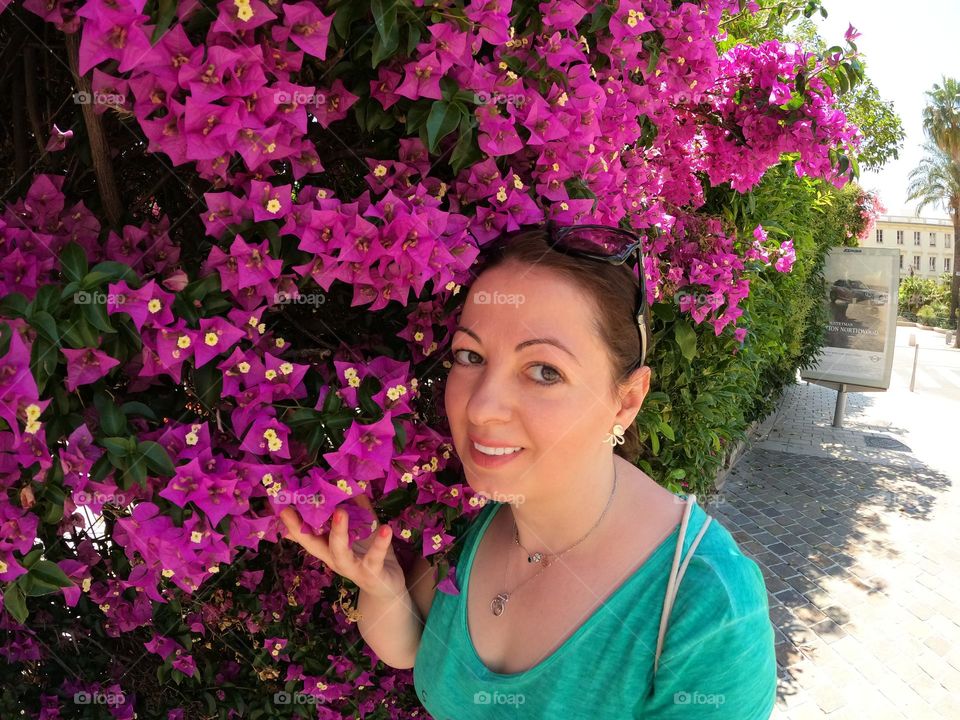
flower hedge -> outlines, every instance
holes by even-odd
[[[738,0],[595,2],[455,2],[75,0],[0,2],[1,24],[47,55],[44,88],[67,91],[67,101],[49,115],[30,112],[34,140],[44,148],[21,193],[8,199],[0,216],[0,565],[4,716],[157,718],[417,717],[410,673],[383,666],[356,631],[349,583],[280,541],[279,511],[295,505],[310,530],[325,532],[334,507],[346,507],[357,539],[377,520],[391,524],[404,563],[418,553],[440,563],[443,591],[452,592],[456,537],[482,501],[463,481],[440,406],[448,340],[472,265],[485,244],[503,232],[545,220],[618,224],[645,234],[645,280],[652,303],[679,305],[669,339],[691,360],[701,326],[742,345],[749,330],[742,317],[752,275],[767,267],[789,274],[796,256],[791,238],[773,239],[759,222],[744,232],[708,206],[708,196],[745,194],[787,156],[797,177],[821,178],[840,188],[856,171],[857,131],[835,107],[835,96],[863,76],[852,42],[821,57],[775,41],[718,51],[725,23],[758,7]],[[373,501],[378,517],[350,501],[362,493]]]

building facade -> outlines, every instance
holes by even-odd
[[[875,227],[867,238],[859,243],[862,247],[896,247],[900,253],[900,276],[918,275],[924,277],[936,278],[945,272],[951,273],[955,270],[952,266],[954,250],[953,244],[956,240],[952,223],[945,219],[923,218],[907,216],[880,215],[877,220]]]

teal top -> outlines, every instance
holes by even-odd
[[[773,630],[763,576],[756,563],[742,553],[728,531],[714,518],[695,551],[680,584],[669,621],[655,680],[653,666],[661,613],[679,532],[679,525],[585,622],[553,652],[527,671],[505,674],[489,670],[479,658],[468,632],[466,602],[471,566],[479,541],[501,503],[489,501],[467,528],[455,574],[458,596],[437,590],[426,621],[413,672],[415,690],[422,704],[435,720],[486,720],[492,718],[576,718],[660,720],[710,718],[716,720],[769,720],[776,700],[777,673]],[[688,521],[681,563],[708,515],[695,502]]]

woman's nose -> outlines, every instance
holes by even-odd
[[[467,417],[472,425],[478,426],[494,422],[505,422],[510,420],[513,412],[513,405],[515,394],[508,386],[503,377],[492,372],[486,371],[480,375],[475,384],[471,387],[467,403]]]

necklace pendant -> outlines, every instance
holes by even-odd
[[[505,608],[505,605],[510,596],[506,593],[500,593],[492,600],[491,605],[492,612],[496,616],[500,616],[503,612]]]
[[[533,563],[539,563],[543,559],[543,555],[539,552],[536,552],[532,555],[528,556],[528,562]]]

